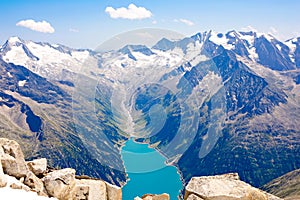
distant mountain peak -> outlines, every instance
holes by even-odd
[[[135,52],[141,53],[142,54],[146,56],[150,56],[155,54],[152,50],[145,45],[127,45],[125,46],[117,52],[120,52],[124,54],[127,54],[129,58],[133,59],[133,60],[137,61],[136,57],[132,54]]]
[[[24,43],[24,41],[18,37],[16,36],[12,36],[14,37],[10,37],[7,41],[7,43],[11,44]]]

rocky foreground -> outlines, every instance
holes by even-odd
[[[88,177],[75,175],[75,170],[70,168],[55,170],[47,167],[47,160],[44,158],[26,162],[22,150],[17,142],[4,138],[0,138],[0,187],[2,188],[20,190],[29,192],[33,192],[42,197],[63,200],[122,200],[122,192],[121,188],[110,184],[104,181],[93,179]],[[187,185],[185,189],[184,200],[280,200],[280,198],[260,190],[240,180],[237,173],[223,175],[199,177],[193,177]],[[157,195],[147,194],[141,197],[136,197],[135,200],[170,200],[169,194],[163,194]],[[14,198],[1,196],[1,198],[10,199]]]
[[[121,188],[110,184],[101,180],[96,180],[86,177],[79,177],[75,175],[75,170],[70,168],[58,170],[49,169],[47,166],[47,160],[44,158],[26,162],[22,150],[17,142],[3,138],[0,138],[0,187],[8,187],[14,189],[24,190],[28,192],[32,191],[37,193],[39,196],[52,197],[62,200],[122,200],[122,193]]]

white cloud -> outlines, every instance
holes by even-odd
[[[152,24],[157,24],[157,22],[158,21],[154,20],[153,19]]]
[[[118,19],[116,18],[130,19],[132,20],[137,19],[141,19],[150,18],[152,15],[151,11],[150,11],[143,7],[137,7],[136,5],[132,4],[131,3],[128,7],[128,8],[123,7],[114,9],[113,7],[106,7],[105,12],[109,14],[111,18]]]
[[[180,20],[176,19],[175,18],[174,22],[180,22],[185,24],[189,26],[193,26],[194,24],[195,23],[191,21],[186,19],[178,19]]]
[[[51,24],[45,21],[35,21],[31,19],[27,19],[29,20],[22,20],[18,22],[17,22],[16,26],[18,26],[28,28],[34,31],[45,33],[54,33],[55,31],[55,30],[51,25]]]

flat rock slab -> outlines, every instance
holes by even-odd
[[[277,200],[281,199],[258,189],[240,180],[239,179],[237,174],[223,174],[225,175],[208,176],[198,177],[194,177],[191,179],[186,187],[185,199],[192,199],[198,197],[207,200],[266,200]],[[192,194],[193,196],[189,198]]]

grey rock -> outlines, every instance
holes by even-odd
[[[87,200],[91,199],[89,195],[89,188],[90,190],[89,186],[85,185],[76,185],[74,190],[73,193],[73,200]]]
[[[27,165],[29,170],[31,171],[37,176],[41,175],[45,173],[47,169],[47,160],[46,158],[42,158],[40,159],[34,159],[36,160],[26,162]]]
[[[67,169],[63,169],[51,172],[48,174],[42,179],[44,183],[45,188],[49,196],[57,198],[61,200],[70,200],[72,195],[71,192],[74,191],[76,182],[75,181],[75,170],[70,168],[65,168]]]
[[[134,199],[136,200],[170,200],[170,198],[169,194],[164,193],[162,194],[146,194],[141,197],[143,198],[137,197]]]
[[[37,192],[38,195],[44,196],[48,196],[44,187],[44,185],[42,181],[42,179],[41,181],[38,177],[37,178],[33,172],[29,171],[24,181],[24,184],[30,187],[33,191]]]
[[[122,191],[120,187],[110,184],[106,182],[105,181],[107,192],[107,200],[122,200]]]
[[[5,187],[7,184],[7,180],[4,174],[1,162],[0,163],[0,187]]]
[[[25,177],[28,171],[28,169],[26,165],[23,153],[18,143],[15,141],[4,138],[0,138],[0,158],[2,165],[4,173],[13,176],[17,178]]]
[[[107,191],[105,182],[100,180],[80,179],[82,180],[76,180],[76,187],[73,193],[75,193],[72,195],[76,198],[74,199],[81,199],[78,197],[84,197],[82,196],[89,197],[85,199],[92,200],[107,200]],[[87,193],[86,191],[88,187],[88,195],[85,194]]]
[[[13,189],[21,189],[27,191],[31,191],[30,187],[29,187],[21,182],[17,179],[14,177],[7,175],[5,175],[7,180],[9,180],[7,186]]]
[[[195,195],[196,194],[192,194],[188,196],[187,199],[188,200],[205,200],[203,199],[202,198]]]
[[[238,179],[238,176],[235,174],[223,174],[225,175],[208,176],[198,177],[194,177],[191,179],[186,187],[185,199],[189,199],[189,196],[193,194],[196,196],[206,200],[216,200],[220,199],[225,200],[242,200],[240,199],[247,200],[266,200],[277,199],[272,195],[268,194],[265,192],[253,187],[250,185]],[[191,199],[196,197],[190,197]]]

